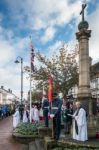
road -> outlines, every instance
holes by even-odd
[[[22,144],[17,143],[13,140],[12,135],[12,128],[13,130],[12,125],[12,116],[11,116],[9,117],[8,117],[2,120],[0,120],[0,150],[27,150],[27,146]]]

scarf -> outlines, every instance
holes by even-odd
[[[75,129],[77,136],[78,134],[78,125],[76,119],[75,121]],[[76,111],[75,117],[76,116],[78,116],[79,112],[79,111],[81,107]]]

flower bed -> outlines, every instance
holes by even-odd
[[[34,140],[36,139],[34,138],[38,138],[38,127],[40,127],[44,125],[40,122],[41,123],[20,123],[18,127],[14,130],[12,136],[13,134],[14,139],[18,141],[18,142],[25,143],[25,144],[30,142]]]

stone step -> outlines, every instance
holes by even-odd
[[[44,143],[42,139],[37,139],[35,142],[38,150],[44,150]]]
[[[30,143],[29,146],[29,150],[44,150],[44,146],[43,141],[42,139],[36,139],[35,141]]]
[[[32,141],[29,145],[29,150],[37,150],[36,144],[34,140],[33,143]]]

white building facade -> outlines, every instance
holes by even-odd
[[[18,101],[18,97],[12,93],[13,92],[9,89],[7,90],[3,88],[5,87],[1,86],[0,91],[0,105],[11,104],[16,103],[14,102]]]

